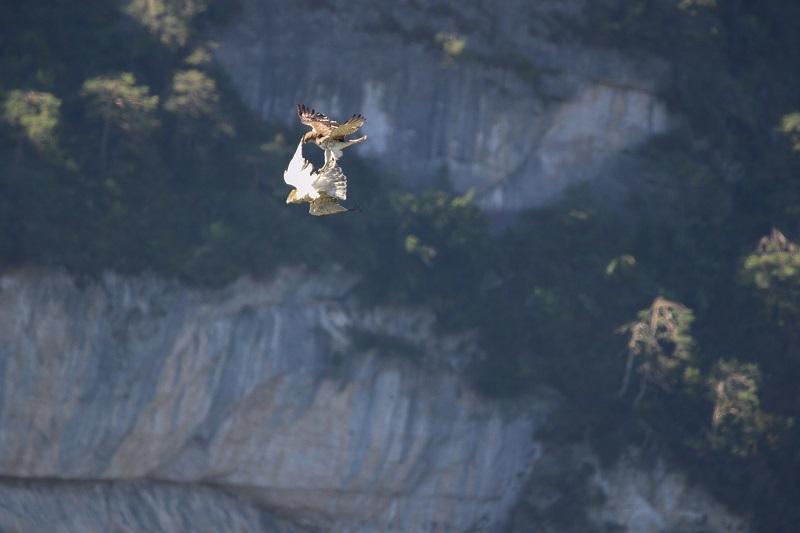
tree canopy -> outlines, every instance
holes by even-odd
[[[38,91],[25,91],[16,89],[9,92],[3,106],[3,117],[5,121],[16,129],[20,137],[25,139],[38,149],[55,143],[55,129],[58,123],[61,100],[50,93]]]

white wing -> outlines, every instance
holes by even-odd
[[[317,176],[314,173],[314,167],[308,160],[304,159],[302,152],[302,140],[298,145],[296,150],[287,168],[284,172],[284,180],[288,185],[292,186],[301,191],[307,191],[312,188],[312,185]]]
[[[332,197],[341,200],[346,200],[347,181],[346,177],[341,169],[337,164],[336,158],[332,157],[326,157],[326,161],[322,168],[314,175],[315,179],[312,185],[315,190],[319,192],[323,192]]]

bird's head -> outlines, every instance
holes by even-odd
[[[296,198],[297,189],[293,189],[289,194],[286,200],[287,205],[288,204],[292,203],[296,203],[297,199]]]
[[[313,140],[315,137],[315,133],[312,129],[312,131],[309,131],[304,134],[301,141],[302,143],[306,143]]]

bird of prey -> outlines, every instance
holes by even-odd
[[[287,197],[286,203],[310,203],[309,214],[317,216],[327,215],[353,211],[340,205],[339,200],[346,200],[347,180],[335,158],[326,153],[326,162],[316,173],[312,164],[303,157],[302,150],[303,142],[301,141],[298,145],[293,157],[284,173],[284,181],[294,188]]]
[[[299,103],[297,110],[301,123],[313,128],[302,136],[302,143],[312,141],[325,151],[325,162],[327,163],[330,156],[337,159],[342,156],[342,150],[352,145],[361,143],[368,139],[366,135],[353,139],[346,139],[346,137],[356,132],[365,122],[365,118],[361,114],[354,115],[345,122],[341,124],[324,115]]]

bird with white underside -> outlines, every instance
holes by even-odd
[[[293,188],[286,200],[287,204],[309,203],[309,214],[317,216],[335,214],[359,210],[345,208],[338,202],[346,199],[347,187],[347,179],[338,163],[343,149],[366,140],[366,135],[355,139],[347,139],[347,136],[355,132],[365,123],[363,115],[355,115],[345,122],[341,124],[301,104],[296,107],[302,123],[311,126],[311,130],[303,135],[287,168],[284,173],[284,181]],[[312,141],[324,150],[325,164],[316,172],[311,162],[305,159],[302,152],[304,144]]]
[[[338,201],[346,199],[347,187],[347,178],[337,164],[337,158],[326,155],[326,163],[316,172],[312,163],[304,158],[302,153],[303,141],[298,144],[293,157],[284,173],[284,181],[294,188],[289,194],[286,200],[286,204],[295,203],[293,204],[309,203],[309,214],[317,216],[328,215],[353,211],[340,205]]]

